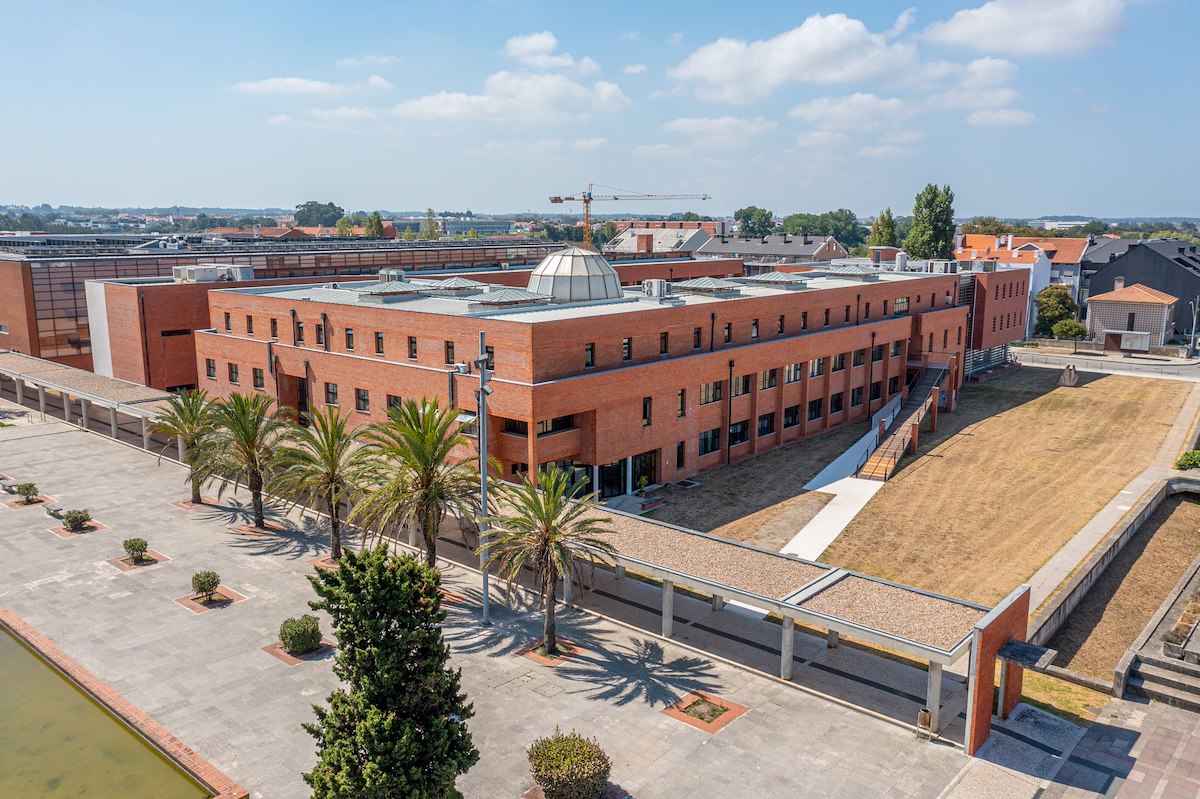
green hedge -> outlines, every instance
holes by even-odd
[[[607,783],[611,767],[611,760],[594,739],[585,738],[575,731],[565,735],[557,728],[552,736],[535,740],[528,750],[531,773],[535,782],[541,787],[547,799],[599,799]]]
[[[314,616],[306,614],[298,618],[290,618],[281,623],[279,634],[283,648],[287,653],[295,655],[312,652],[321,646],[321,632],[319,626],[319,620]]]

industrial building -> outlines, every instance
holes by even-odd
[[[358,422],[379,421],[400,399],[435,397],[474,420],[479,334],[486,334],[494,394],[489,398],[488,447],[508,477],[551,462],[567,468],[605,497],[631,492],[642,486],[673,481],[850,423],[861,422],[905,390],[927,365],[948,369],[944,400],[953,408],[968,344],[968,308],[959,298],[959,275],[902,272],[769,274],[729,279],[707,277],[623,287],[616,269],[595,252],[574,248],[546,256],[521,288],[456,278],[432,280],[385,271],[375,283],[227,288],[208,291],[210,327],[194,334],[200,386],[219,398],[237,392],[264,392],[303,414],[317,406],[341,407]]]

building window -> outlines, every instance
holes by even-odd
[[[882,314],[885,318],[888,314],[888,300],[884,299],[883,302]]]
[[[354,351],[355,346],[354,335],[354,330],[351,328],[346,328],[345,333],[345,347],[347,351]]]
[[[528,473],[528,464],[523,462],[514,462],[511,467],[511,473],[514,475],[520,475]]]
[[[812,421],[820,419],[823,415],[823,398],[816,398],[808,402],[808,421]]]
[[[653,401],[652,397],[644,397],[642,401],[642,423],[644,427],[652,425],[652,417]]]
[[[665,355],[669,353],[669,334],[663,331],[660,335],[660,355]]]
[[[225,312],[223,316],[224,318],[224,329],[227,331],[231,331],[231,315],[229,312]]]
[[[870,384],[870,400],[873,401],[879,400],[881,397],[882,386],[881,381],[876,381]]]
[[[943,329],[943,352],[948,348],[948,329]]]
[[[864,304],[864,319],[869,320],[871,317],[871,305],[869,301]]]
[[[844,392],[838,392],[830,396],[829,411],[830,415],[842,412],[844,409]]]
[[[830,309],[826,308],[824,311],[824,326],[826,327],[830,326]]]
[[[960,325],[957,329],[957,345],[962,345],[962,337],[963,329]]]
[[[773,388],[777,386],[778,369],[763,370],[759,375],[759,386],[760,390],[764,390]]]
[[[851,394],[850,399],[851,403],[851,407],[860,407],[863,403],[863,387],[856,387],[851,389]]]
[[[315,329],[315,341],[317,345],[324,345],[324,335],[325,331],[324,324],[318,324]]]
[[[757,433],[758,437],[761,437],[773,434],[775,431],[775,424],[776,420],[775,413],[772,412],[758,416]]]
[[[783,335],[785,331],[785,315],[779,315],[777,322],[777,335]]]
[[[801,382],[804,365],[803,363],[793,363],[795,364],[790,364],[785,367],[785,382],[788,383]]]
[[[444,342],[444,348],[445,364],[455,364],[455,346],[453,341],[448,340]]]
[[[632,357],[632,339],[628,337],[622,338],[622,361],[630,361]]]
[[[732,343],[732,324],[727,322],[724,327],[723,343]]]
[[[800,422],[800,405],[793,405],[784,409],[783,425],[784,429],[797,426]]]
[[[808,326],[808,314],[806,310],[801,313],[801,330],[806,330]]]
[[[701,432],[699,436],[699,455],[704,456],[716,452],[720,449],[720,429],[716,428],[708,431]]]
[[[679,469],[683,468],[685,464],[685,441],[678,441],[676,448],[676,468]]]
[[[744,420],[730,425],[729,430],[729,446],[734,446],[746,443],[749,439],[749,420]]]
[[[495,349],[491,346],[485,346],[485,365],[488,370],[493,371],[495,370]]]
[[[883,360],[886,348],[886,345],[879,344],[881,345],[875,345],[872,349],[872,361],[878,361]]]
[[[751,327],[751,339],[756,341],[759,337],[759,319],[753,319]]]
[[[246,315],[245,319],[246,321],[246,331],[248,335],[254,335],[254,319],[252,315]]]
[[[412,360],[416,360],[418,356],[417,347],[417,340],[415,336],[407,336],[408,358]],[[382,334],[377,334],[376,345],[377,343],[377,352],[382,353]]]
[[[370,408],[369,390],[361,388],[355,388],[355,402],[356,410],[360,412],[369,412]]]
[[[862,366],[865,361],[866,349],[858,349],[853,352],[852,366],[857,367]]]
[[[723,381],[716,381],[714,382],[706,383],[701,386],[700,404],[705,405],[722,400],[722,393]]]
[[[278,320],[275,318],[270,318],[270,334],[271,338],[276,339],[278,338]]]
[[[595,343],[585,343],[584,362],[584,368],[593,368],[595,365]]]
[[[891,348],[891,353],[892,357],[899,357],[901,354],[902,346],[902,342],[898,340],[892,343]]]
[[[264,371],[260,368],[252,368],[253,388],[260,389],[264,388],[265,382]]]
[[[894,376],[889,378],[888,387],[888,391],[889,395],[895,394],[899,392],[899,376]]]
[[[893,316],[899,317],[907,315],[909,311],[909,297],[902,297],[900,298],[896,298],[893,302]]]
[[[944,301],[945,306],[950,306],[952,303],[952,295],[951,291],[946,291],[945,294],[945,303]]]
[[[846,357],[844,353],[836,354],[832,359],[832,364],[831,371],[836,372],[844,370],[845,368]]]
[[[389,411],[395,408],[400,408],[403,402],[402,397],[396,395],[386,394],[386,406]]]
[[[693,349],[699,349],[702,345],[702,328],[696,326],[693,330]]]
[[[749,394],[751,390],[751,375],[745,375],[737,376],[732,379],[731,397],[736,397]]]
[[[228,363],[228,379],[231,384],[235,384],[239,383],[239,365],[235,363]]]
[[[296,324],[296,344],[304,344],[304,326],[303,322],[297,321]]]
[[[540,436],[567,430],[574,429],[575,425],[573,415],[566,415],[538,422],[536,426],[536,434]]]
[[[823,358],[819,358],[810,361],[810,367],[809,371],[810,377],[818,377],[824,374],[824,368],[825,362]]]
[[[339,404],[338,395],[338,384],[326,382],[324,387],[325,389],[325,404],[331,406],[336,406]]]
[[[687,406],[687,396],[686,389],[680,389],[677,393],[677,417],[682,418],[686,416]]]
[[[216,363],[214,359],[205,359],[206,372],[206,376],[211,379],[216,379]]]

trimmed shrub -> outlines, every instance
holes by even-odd
[[[1183,453],[1174,464],[1174,468],[1178,470],[1184,470],[1200,468],[1200,450],[1190,450]]]
[[[211,601],[213,596],[220,584],[220,580],[219,575],[215,572],[210,570],[206,570],[195,573],[192,578],[192,588],[194,593],[198,594],[203,601]]]
[[[33,504],[39,495],[39,490],[36,484],[31,482],[16,484],[14,491],[22,497],[25,504]]]
[[[576,731],[564,735],[557,727],[552,736],[535,740],[527,752],[533,779],[544,792],[546,799],[599,799],[607,783],[611,767],[611,760],[594,739],[585,738]]]
[[[74,509],[65,511],[62,515],[64,526],[68,531],[77,532],[83,530],[91,522],[92,518],[89,511],[85,509]]]
[[[283,649],[288,653],[294,655],[312,652],[321,646],[321,633],[317,617],[305,614],[298,618],[288,618],[280,626],[279,634]]]
[[[139,562],[144,559],[146,551],[148,550],[148,542],[142,538],[131,538],[123,541],[122,544],[124,549],[133,562]]]

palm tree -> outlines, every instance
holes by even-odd
[[[521,485],[502,488],[500,501],[506,512],[487,519],[495,535],[487,547],[485,565],[496,567],[498,574],[506,579],[510,587],[519,580],[526,565],[533,569],[535,583],[544,609],[542,646],[547,657],[558,655],[555,622],[556,594],[558,582],[564,576],[578,576],[583,563],[596,564],[608,561],[616,549],[601,536],[608,531],[603,520],[592,513],[598,505],[589,493],[582,492],[583,483],[570,487],[568,472],[556,467],[539,469],[536,485],[524,474]]]
[[[478,509],[480,481],[475,456],[460,460],[454,457],[454,449],[468,445],[455,409],[441,409],[436,400],[405,400],[401,405],[389,409],[388,420],[370,425],[363,435],[372,462],[370,468],[375,477],[369,493],[355,508],[354,517],[374,526],[381,534],[415,525],[423,538],[428,566],[435,566],[438,529],[447,512],[453,511],[463,518],[471,518]]]
[[[235,489],[244,484],[251,494],[255,527],[265,528],[262,494],[265,482],[280,454],[279,444],[292,424],[285,413],[273,413],[274,399],[262,394],[249,395],[234,393],[227,399],[214,402],[212,408],[214,430],[199,441],[189,462],[202,478],[222,478],[233,482]],[[227,485],[223,481],[220,491],[224,491]]]
[[[341,557],[341,522],[338,512],[341,504],[358,493],[363,481],[368,452],[357,443],[357,428],[348,431],[347,421],[334,406],[311,412],[309,427],[292,426],[284,439],[274,475],[268,482],[268,492],[290,499],[292,508],[309,500],[318,501],[330,518],[331,532],[331,556],[335,561]]]
[[[191,503],[196,506],[202,503],[200,475],[189,454],[214,428],[212,405],[205,390],[185,390],[169,398],[166,407],[152,423],[153,431],[182,440],[185,460],[189,463],[189,479],[191,487]],[[171,445],[170,440],[164,450]]]

